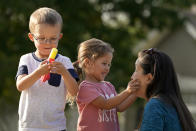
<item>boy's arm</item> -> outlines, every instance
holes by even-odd
[[[22,91],[29,88],[39,79],[40,79],[41,76],[47,73],[49,73],[50,68],[48,64],[46,62],[48,61],[43,61],[41,64],[36,70],[31,73],[27,75],[28,74],[24,74],[20,75],[17,77],[16,86],[19,91]]]
[[[63,81],[64,79],[64,85],[65,83],[68,93],[72,96],[76,96],[78,92],[79,88],[78,90],[78,85],[76,81],[68,71],[64,65],[60,62],[57,62],[55,61],[50,64],[51,65],[51,69],[50,72],[52,73],[56,73],[62,75]]]
[[[68,69],[65,69],[62,74],[63,80],[64,80],[64,84],[66,85],[68,91],[71,96],[76,96],[78,92],[79,88],[78,90],[78,85],[76,81],[67,70]]]
[[[138,97],[133,94],[132,94],[120,104],[117,106],[117,110],[118,112],[122,112],[128,108],[128,107],[134,103],[137,98]]]
[[[17,86],[18,91],[22,91],[31,87],[41,76],[39,72],[40,71],[35,70],[35,71],[28,75],[24,74],[23,75],[19,75],[17,78],[16,86]]]

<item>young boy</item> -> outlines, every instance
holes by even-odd
[[[49,56],[50,52],[52,48],[57,48],[58,44],[58,41],[62,38],[63,34],[61,33],[62,25],[62,19],[59,13],[53,9],[44,7],[36,10],[31,15],[29,24],[30,32],[28,35],[31,41],[35,43],[36,51],[34,52],[23,55],[20,59],[17,75],[16,76],[17,80],[16,85],[18,90],[21,91],[21,94],[19,106],[19,131],[66,131],[66,120],[64,115],[64,111],[66,102],[66,97],[68,93],[71,96],[75,96],[78,91],[78,86],[76,80],[79,78],[75,72],[71,62],[69,58],[58,54],[57,55],[54,63],[48,64],[46,60]],[[47,74],[50,73],[50,78],[48,81],[44,82],[41,81],[41,76]]]

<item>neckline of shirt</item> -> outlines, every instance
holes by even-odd
[[[47,59],[42,59],[38,58],[35,54],[35,52],[32,52],[32,55],[34,59],[40,62],[44,61],[45,60]],[[58,58],[59,54],[57,54],[55,58],[56,60]]]
[[[93,82],[86,80],[82,81],[84,82],[94,84],[105,84],[106,81],[97,82]]]

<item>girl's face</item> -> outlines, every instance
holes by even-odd
[[[106,53],[105,55],[101,57],[96,59],[95,61],[89,60],[88,59],[88,64],[86,66],[86,79],[93,82],[98,82],[103,81],[109,72],[111,64],[112,59],[113,57],[112,53]]]
[[[61,26],[58,24],[54,25],[42,24],[37,24],[33,33],[29,33],[29,36],[30,40],[34,42],[36,48],[36,52],[35,53],[38,58],[44,59],[48,58],[49,55],[52,48],[57,48],[59,39],[63,38],[62,37],[62,34],[60,33],[61,29]]]
[[[136,80],[141,84],[139,85],[140,87],[136,92],[136,96],[146,99],[147,99],[146,96],[146,90],[148,86],[152,80],[152,75],[151,73],[145,74],[144,73],[143,69],[140,64],[141,64],[140,61],[139,57],[136,61],[135,66],[135,71],[132,76],[131,78],[132,80]]]

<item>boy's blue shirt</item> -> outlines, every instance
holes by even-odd
[[[158,98],[153,98],[149,100],[149,101],[146,105],[144,111],[143,118],[141,126],[140,131],[180,131],[182,130],[178,116],[178,115],[174,107],[164,102]]]

